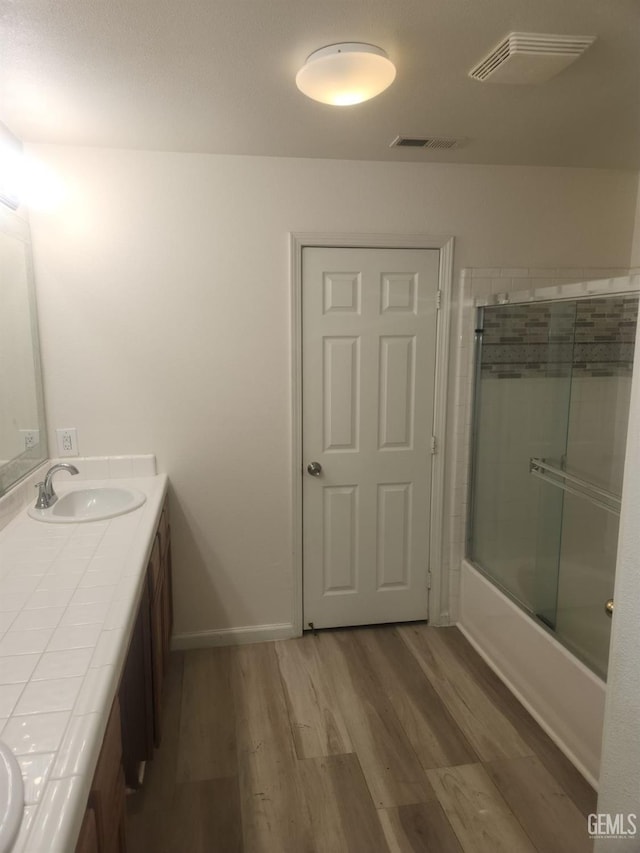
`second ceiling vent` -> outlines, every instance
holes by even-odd
[[[475,67],[469,72],[469,76],[478,81],[514,84],[533,84],[546,81],[557,74],[577,59],[595,40],[596,36],[578,36],[514,32],[507,36]]]
[[[391,142],[389,147],[406,147],[439,150],[451,150],[457,148],[462,144],[464,140],[457,138],[435,137],[412,137],[398,136]]]

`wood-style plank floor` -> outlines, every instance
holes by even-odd
[[[438,629],[415,623],[409,625],[327,631],[294,640],[172,654],[168,678],[163,743],[147,769],[144,788],[128,798],[128,853],[503,853],[580,853],[592,850],[585,815],[596,810],[596,794],[455,628]]]

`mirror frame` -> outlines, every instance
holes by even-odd
[[[25,450],[0,467],[0,497],[41,464],[48,458],[48,449],[39,333],[30,229],[27,219],[0,203],[0,231],[7,236],[17,239],[25,245],[26,286],[29,310],[33,362],[35,378],[36,406],[39,434],[39,444],[34,448]]]

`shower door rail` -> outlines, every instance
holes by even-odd
[[[615,515],[620,516],[621,498],[617,495],[564,470],[548,463],[544,459],[532,457],[529,461],[529,472],[534,476],[571,494],[584,499],[596,506]]]

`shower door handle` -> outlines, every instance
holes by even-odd
[[[605,602],[605,604],[604,609],[606,614],[611,618],[613,614],[614,608],[614,600],[610,599]]]

